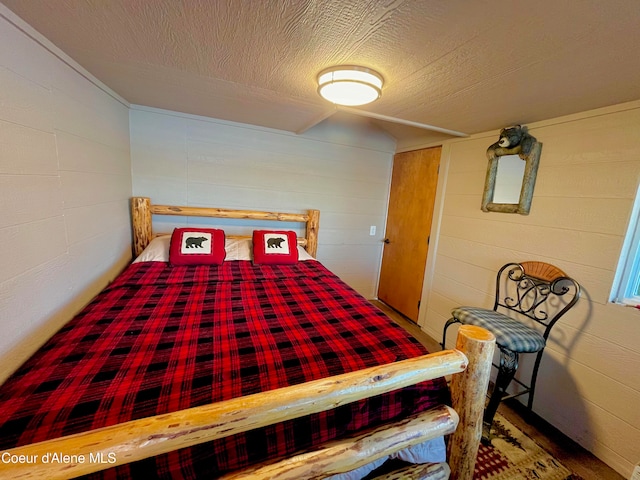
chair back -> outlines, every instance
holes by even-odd
[[[575,305],[580,295],[580,285],[558,268],[548,263],[533,261],[518,263],[508,263],[499,270],[496,281],[496,294],[494,310],[505,309],[526,317],[544,326],[543,336],[546,340],[553,325],[571,308]]]

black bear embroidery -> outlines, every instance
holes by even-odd
[[[205,237],[187,237],[185,240],[185,248],[204,248],[202,244],[204,241],[209,240]]]
[[[276,238],[271,238],[267,239],[267,248],[283,248],[281,244],[286,240],[283,238],[278,237]]]

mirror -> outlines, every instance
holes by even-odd
[[[515,213],[529,215],[542,144],[526,133],[526,127],[515,126],[501,131],[500,140],[488,148],[487,155],[489,161],[481,210],[490,212]],[[515,146],[508,137],[516,128],[518,133]]]
[[[498,158],[498,162],[492,203],[514,204],[519,203],[522,182],[524,178],[525,162],[517,155],[506,155]]]

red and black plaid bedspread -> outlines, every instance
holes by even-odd
[[[220,266],[171,267],[162,262],[134,263],[0,387],[0,450],[145,417],[170,412],[413,357],[426,353],[420,344],[318,262],[308,261],[286,266],[255,266],[249,261],[229,261]],[[449,396],[443,381],[434,381],[296,420],[163,455],[101,472],[105,478],[213,478],[218,474],[275,456],[286,455],[341,435],[446,401]]]

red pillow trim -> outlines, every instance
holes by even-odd
[[[253,230],[253,245],[254,263],[259,264],[293,264],[298,262],[297,235],[294,231],[279,231]]]
[[[191,265],[222,264],[226,256],[225,245],[225,235],[223,230],[217,229],[195,228],[175,228],[172,234],[170,245],[169,258],[170,265]]]

